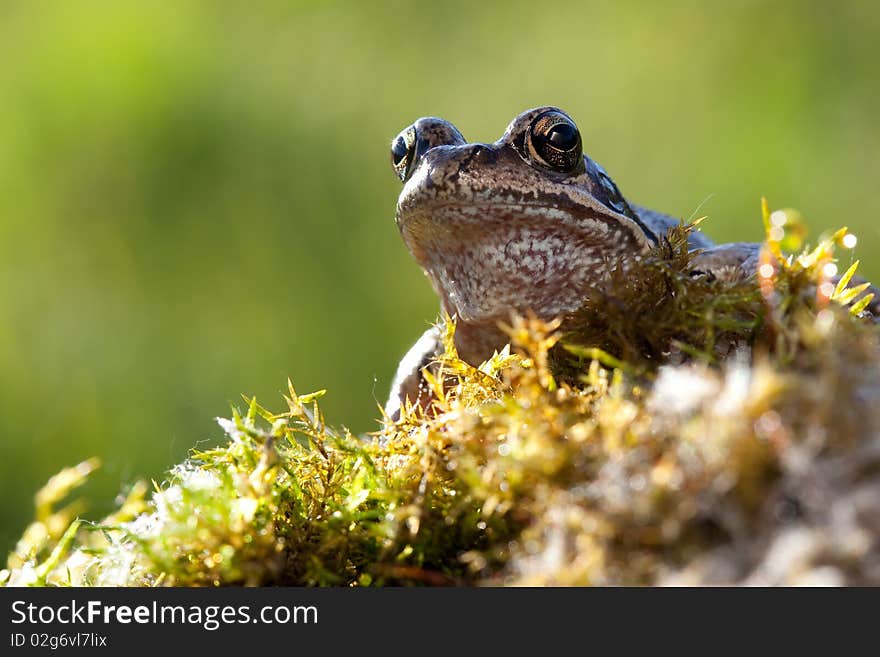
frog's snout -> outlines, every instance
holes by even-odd
[[[426,184],[430,185],[434,182],[441,184],[451,185],[457,182],[460,176],[483,167],[487,167],[497,164],[499,152],[491,144],[477,143],[468,143],[460,145],[441,145],[430,147],[419,159],[415,167],[426,170],[427,176]],[[416,175],[414,170],[411,175]]]

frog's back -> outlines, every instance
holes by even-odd
[[[631,206],[637,214],[642,222],[656,235],[660,237],[664,236],[667,232],[669,228],[679,225],[680,220],[666,214],[638,205],[632,204]],[[706,249],[711,248],[715,245],[707,236],[698,230],[695,230],[690,233],[689,240],[689,245],[691,249]]]

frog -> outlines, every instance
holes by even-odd
[[[608,281],[616,270],[623,272],[649,253],[681,219],[629,202],[603,167],[584,152],[582,134],[569,114],[554,105],[525,110],[511,121],[502,136],[493,143],[469,143],[452,123],[437,117],[422,117],[401,131],[391,143],[391,165],[403,185],[397,203],[395,221],[406,248],[428,277],[438,297],[443,315],[455,321],[454,343],[460,359],[476,367],[510,341],[501,326],[515,314],[550,320],[578,310],[588,293]],[[397,420],[406,401],[427,408],[432,396],[421,372],[442,353],[442,321],[426,330],[399,363],[384,410],[388,420]],[[693,252],[690,275],[732,281],[756,275],[761,245],[747,242],[716,244],[696,227],[688,233],[688,249]]]

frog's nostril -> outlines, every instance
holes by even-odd
[[[475,161],[482,164],[495,162],[496,157],[496,153],[490,145],[477,143],[470,145],[469,150],[464,156],[461,163],[461,168],[466,169],[471,163]]]

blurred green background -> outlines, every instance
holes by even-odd
[[[579,122],[587,151],[607,168],[629,198],[680,216],[707,214],[706,232],[723,241],[760,239],[759,198],[802,210],[814,231],[848,224],[858,235],[864,274],[880,277],[877,182],[880,145],[880,4],[873,2],[735,2],[447,3],[150,1],[4,2],[0,6],[0,436],[0,545],[9,549],[32,513],[32,494],[57,469],[96,454],[106,464],[89,486],[93,516],[107,509],[123,483],[140,476],[157,477],[195,445],[205,446],[222,438],[213,420],[247,392],[277,410],[287,375],[302,392],[328,387],[324,407],[331,422],[361,432],[372,430],[398,359],[437,313],[433,292],[399,240],[392,216],[399,185],[388,164],[388,145],[397,132],[419,115],[434,114],[450,119],[472,140],[496,140],[514,114],[537,104],[560,104]]]

